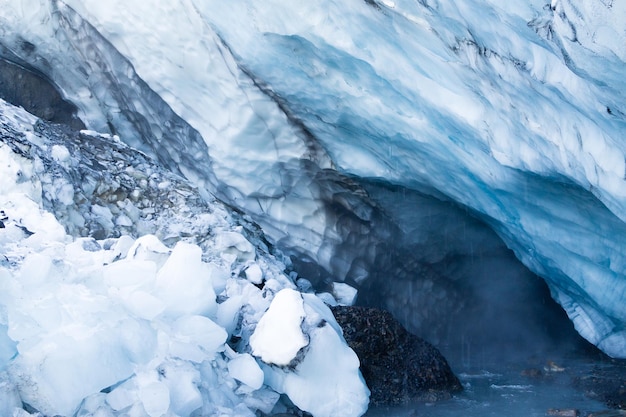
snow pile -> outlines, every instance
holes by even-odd
[[[6,383],[15,384],[23,401],[44,414],[72,416],[79,407],[98,408],[121,413],[130,412],[156,417],[169,412],[183,417],[201,408],[210,416],[220,406],[227,409],[237,403],[237,385],[229,375],[224,355],[228,333],[214,321],[217,310],[216,293],[225,283],[212,278],[229,271],[213,270],[202,261],[199,246],[179,242],[170,252],[155,236],[148,235],[138,239],[126,252],[127,238],[103,242],[106,249],[94,250],[95,241],[81,238],[71,243],[49,241],[45,249],[26,254],[21,264],[2,271],[2,299],[8,336],[16,343],[17,355],[2,365],[7,367]],[[216,386],[203,384],[206,379],[220,383],[221,396],[230,400],[215,401],[209,398],[208,390],[216,390]],[[16,250],[28,250],[21,246],[13,247],[14,256]],[[6,229],[14,229],[17,225],[9,223]]]
[[[329,415],[314,405],[328,401],[329,392],[315,387],[325,381],[310,371],[296,374],[309,387],[296,393],[265,383],[275,372],[255,356],[250,343],[258,322],[272,320],[271,303],[275,296],[296,287],[285,273],[285,264],[269,254],[249,224],[242,225],[214,200],[209,208],[183,180],[156,168],[144,157],[113,139],[99,141],[92,131],[80,135],[89,144],[97,144],[98,158],[83,154],[77,142],[56,143],[69,137],[20,110],[0,101],[0,155],[5,163],[0,168],[0,205],[3,217],[0,237],[0,415],[9,415],[23,404],[45,415],[122,416],[150,417],[171,416],[254,416],[256,412],[268,413],[281,406],[280,393],[284,392],[316,416]],[[357,389],[368,392],[358,370],[358,361],[343,339],[329,310],[322,304],[317,306],[335,326],[332,333],[307,336],[326,346],[325,352],[340,359],[352,353],[352,366],[334,369],[334,375],[352,383],[334,387],[343,395],[331,411],[347,408],[351,417],[362,414],[367,409],[368,395],[353,398],[348,394]],[[135,238],[127,234],[99,239],[69,236],[65,229],[79,231],[93,223],[93,230],[114,235],[117,228],[100,227],[106,221],[121,217],[130,203],[145,208],[144,198],[132,199],[134,191],[159,206],[147,214],[139,213],[127,231],[150,230],[169,241],[169,247],[154,233]],[[315,369],[329,369],[328,359],[311,349],[300,354]],[[300,322],[303,317],[298,311],[282,309],[282,319]],[[186,196],[182,201],[169,200],[179,191]],[[99,210],[88,209],[94,200],[100,201]],[[281,335],[288,347],[293,333]],[[142,169],[153,170],[144,183]],[[88,222],[94,215],[102,221]],[[123,176],[130,173],[139,182]],[[285,370],[286,377],[298,371]],[[204,230],[205,236],[192,234]]]
[[[327,306],[318,298],[310,294],[303,294],[291,289],[284,289],[275,296],[267,312],[259,322],[249,341],[255,355],[260,356],[265,364],[264,368],[268,385],[280,392],[287,394],[295,405],[317,416],[332,417],[344,417],[363,414],[367,409],[366,405],[370,394],[359,372],[359,361],[355,353],[345,345],[341,331]],[[311,390],[316,393],[315,398],[310,395]]]
[[[265,363],[282,366],[286,366],[296,359],[296,356],[301,349],[308,345],[308,340],[302,332],[301,326],[305,315],[302,297],[297,291],[283,290],[276,295],[269,308],[259,322],[250,339],[253,354],[261,358]]]

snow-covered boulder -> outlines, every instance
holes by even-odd
[[[355,353],[347,346],[341,331],[328,307],[314,295],[300,293],[291,289],[284,289],[277,293],[268,309],[262,317],[250,339],[250,343],[253,353],[262,360],[266,383],[279,392],[286,394],[296,406],[316,417],[344,417],[359,416],[366,412],[369,402],[369,391],[359,369],[359,360]]]

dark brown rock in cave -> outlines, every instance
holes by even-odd
[[[366,382],[371,391],[370,405],[398,405],[413,401],[434,401],[451,397],[451,393],[462,390],[461,384],[450,368],[446,360],[434,346],[405,330],[389,312],[375,308],[338,306],[332,308],[333,314],[343,330],[346,341],[359,357],[361,364],[361,371]]]

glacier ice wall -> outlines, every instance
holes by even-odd
[[[195,0],[128,2],[2,0],[2,57],[45,73],[78,108],[80,116],[90,129],[123,133],[127,141],[252,216],[281,248],[320,267],[334,278],[362,283],[396,234],[415,235],[406,224],[412,213],[391,210],[396,201],[368,194],[361,181],[375,181],[457,203],[491,227],[526,266],[544,279],[583,336],[613,356],[626,357],[625,253],[622,240],[626,230],[624,111],[626,40],[626,6],[619,2],[584,0],[529,1],[503,4],[492,0],[326,1],[304,5],[275,0],[258,3],[242,0],[227,3]]]

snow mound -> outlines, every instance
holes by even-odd
[[[311,294],[302,294],[292,289],[283,289],[275,295],[270,306],[259,322],[250,340],[253,354],[261,358],[268,385],[279,392],[287,394],[294,404],[317,417],[344,417],[363,414],[367,409],[370,393],[359,371],[359,361],[355,353],[346,345],[340,329],[329,308],[318,298]]]
[[[159,169],[144,156],[117,141],[93,133],[59,132],[55,126],[44,124],[21,110],[0,101],[0,154],[6,163],[0,169],[0,203],[4,227],[0,228],[0,415],[26,414],[21,405],[45,415],[123,416],[148,417],[197,415],[251,417],[257,412],[270,413],[281,399],[278,390],[266,384],[267,372],[262,361],[251,355],[250,342],[260,319],[265,316],[275,294],[292,294],[299,297],[291,278],[285,274],[286,264],[269,253],[262,236],[251,224],[232,216],[216,201],[207,202],[183,180]],[[128,204],[133,192],[153,195],[152,204],[167,200],[171,204],[137,217],[125,227],[110,226]],[[98,165],[91,156],[80,151],[80,139],[98,146]],[[282,309],[281,318],[300,323],[306,310]],[[307,393],[297,392],[305,406],[316,401],[315,381]],[[347,346],[337,331],[333,331],[337,353],[345,357]],[[341,371],[344,378],[359,380],[358,365]],[[291,328],[284,328],[285,345],[293,344]],[[177,193],[184,196],[177,208],[171,207]],[[361,414],[367,407],[367,396],[360,396]],[[97,209],[84,210],[94,200],[99,202]],[[82,231],[88,236],[78,237],[66,233]],[[152,170],[147,181],[142,169]],[[320,355],[308,361],[325,361]],[[65,149],[58,143],[67,138]],[[354,398],[346,401],[353,408]]]

